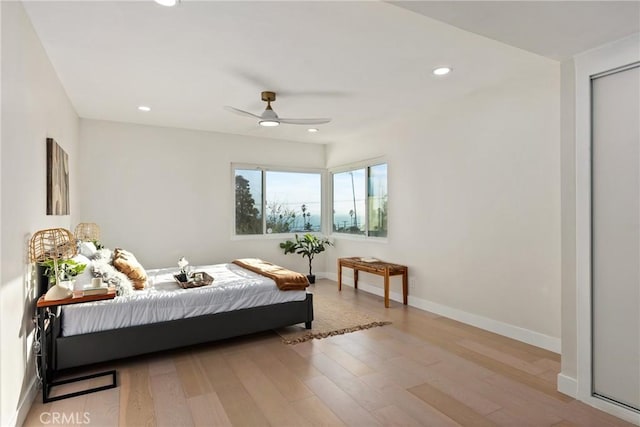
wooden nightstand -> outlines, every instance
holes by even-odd
[[[117,387],[116,378],[116,370],[111,370],[84,376],[61,380],[57,381],[53,381],[53,376],[57,373],[50,368],[50,359],[48,343],[53,344],[53,336],[50,341],[47,338],[48,319],[55,315],[51,309],[61,306],[102,300],[106,300],[115,298],[116,294],[115,288],[110,288],[106,294],[92,295],[85,296],[81,292],[74,292],[73,296],[69,298],[58,300],[45,300],[44,295],[39,298],[36,305],[37,319],[39,332],[40,354],[39,364],[42,381],[42,389],[43,403],[46,403],[77,396],[113,388]],[[111,384],[95,387],[80,391],[49,397],[52,387],[100,377],[103,376],[112,376]]]

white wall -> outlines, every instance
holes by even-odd
[[[325,163],[324,146],[317,144],[306,144],[217,133],[146,126],[82,119],[80,127],[81,149],[80,181],[82,221],[98,223],[101,228],[102,240],[107,247],[121,247],[130,249],[146,268],[174,266],[180,256],[185,256],[194,264],[209,264],[226,262],[239,257],[262,257],[290,268],[305,272],[305,264],[301,257],[282,254],[278,245],[284,238],[266,239],[231,239],[234,225],[231,162],[293,167],[323,168]],[[318,258],[316,266],[322,266],[322,260]]]
[[[46,210],[46,137],[53,137],[70,157],[70,195],[72,215],[78,211],[77,171],[78,119],[26,15],[20,2],[1,2],[2,52],[1,207],[1,250],[0,311],[2,315],[0,326],[0,371],[2,379],[0,387],[0,425],[12,425],[19,422],[28,410],[33,396],[34,372],[33,357],[31,353],[32,325],[35,303],[27,256],[27,241],[35,230],[53,227],[71,227],[73,216],[48,216]]]
[[[560,231],[559,63],[541,58],[533,60],[528,74],[518,75],[498,86],[485,88],[441,107],[438,113],[418,112],[413,116],[354,135],[354,144],[334,144],[327,148],[327,165],[331,167],[384,154],[388,160],[389,192],[389,236],[386,243],[339,239],[326,265],[335,274],[335,258],[341,256],[371,255],[390,261],[407,264],[415,289],[410,290],[410,304],[425,308],[559,352],[560,340]],[[378,277],[363,275],[362,280],[379,294],[382,281]],[[391,287],[398,298],[401,288],[398,280]]]

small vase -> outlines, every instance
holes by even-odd
[[[68,298],[72,296],[72,291],[67,287],[62,285],[65,282],[61,282],[53,286],[49,289],[45,295],[45,300],[57,300],[64,299]]]

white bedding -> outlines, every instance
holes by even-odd
[[[273,280],[257,274],[233,264],[219,264],[195,267],[193,271],[205,271],[215,279],[211,285],[189,289],[181,289],[172,276],[178,272],[177,268],[147,270],[150,285],[145,289],[128,296],[119,296],[111,300],[63,306],[62,335],[68,336],[179,319],[292,301],[303,301],[306,297],[306,291],[280,291]]]

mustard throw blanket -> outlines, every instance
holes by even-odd
[[[289,290],[303,290],[310,285],[306,277],[306,276],[260,259],[250,258],[243,259],[237,259],[233,261],[233,263],[242,267],[269,278],[275,281],[279,289],[284,291]]]

